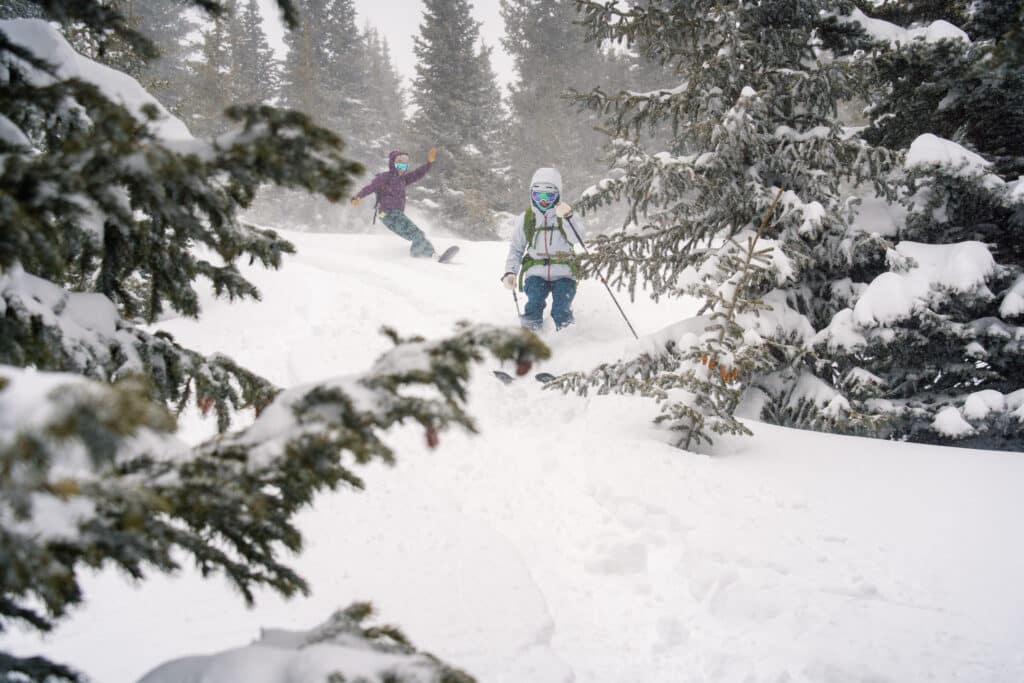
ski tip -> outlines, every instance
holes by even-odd
[[[493,375],[500,381],[504,384],[509,384],[515,381],[513,377],[507,373],[499,370],[493,370]]]

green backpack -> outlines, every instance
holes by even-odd
[[[579,272],[575,256],[571,254],[557,258],[539,259],[531,257],[529,251],[533,246],[538,231],[558,231],[566,242],[573,248],[572,242],[570,242],[564,229],[562,217],[557,217],[557,226],[537,227],[536,217],[532,209],[528,208],[524,215],[524,231],[526,239],[526,247],[519,271],[519,290],[524,291],[524,280],[525,272],[536,265],[560,264],[569,266],[574,278],[578,279]]]

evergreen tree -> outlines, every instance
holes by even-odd
[[[123,15],[125,24],[151,43],[160,54],[145,56],[117,33],[98,38],[85,24],[71,20],[65,22],[65,32],[74,48],[80,53],[132,76],[159,99],[172,113],[179,114],[181,105],[188,97],[188,84],[190,73],[187,62],[190,48],[188,37],[198,28],[184,0],[117,0],[109,5]],[[31,0],[26,0],[23,4],[38,6]]]
[[[926,31],[935,11],[905,9],[898,17],[918,34],[907,32],[902,40],[877,39],[861,31],[854,40],[837,40],[837,50],[857,55],[878,84],[870,101],[865,138],[899,149],[906,154],[905,170],[887,179],[903,195],[905,216],[892,236],[891,271],[868,283],[821,335],[820,345],[840,374],[858,373],[869,379],[871,407],[889,418],[882,434],[917,440],[1019,450],[1024,444],[1020,415],[1013,412],[1024,404],[1024,372],[1019,361],[1024,330],[1024,195],[1019,177],[1024,170],[1024,144],[1019,133],[1024,123],[1024,64],[1001,60],[1010,27],[1024,4],[984,0],[972,4],[972,11],[946,12],[942,20],[959,18],[966,32],[948,24]],[[895,306],[902,292],[917,283],[913,308]],[[882,295],[888,298],[885,314],[867,315]],[[861,27],[858,14],[846,26]],[[956,264],[956,276],[941,266]]]
[[[277,95],[279,84],[279,68],[262,27],[262,20],[256,0],[247,0],[244,8],[235,1],[225,2],[225,13],[211,21],[202,34],[202,40],[197,58],[188,61],[187,104],[182,107],[191,129],[197,133],[206,135],[225,132],[232,125],[223,115],[229,104],[241,102],[259,104],[271,102]]]
[[[404,97],[400,78],[392,62],[387,44],[374,29],[366,27],[356,47],[358,51],[345,60],[333,63],[332,68],[346,70],[350,79],[362,85],[349,87],[348,98],[351,107],[344,120],[339,119],[335,122],[354,143],[350,154],[372,171],[385,164],[389,152],[401,146],[404,129]],[[355,212],[286,192],[269,191],[262,194],[252,214],[263,220],[286,223],[294,227],[354,232],[374,229],[365,212]],[[301,66],[304,62],[297,53],[290,56],[285,76],[290,85],[283,89],[284,100],[291,98],[295,106],[316,106],[317,96],[310,95],[307,105],[295,94],[302,91],[296,84],[307,83],[312,94],[333,87],[323,83],[318,86],[314,77],[303,81],[302,73],[312,74]]]
[[[621,70],[626,60],[617,60],[604,53],[596,42],[585,42],[585,30],[578,22],[574,0],[501,0],[501,13],[507,30],[501,42],[514,61],[519,76],[512,88],[510,103],[512,117],[508,145],[517,152],[513,156],[513,177],[529,180],[536,168],[547,166],[559,167],[566,187],[580,193],[593,182],[596,168],[604,166],[604,150],[608,137],[595,130],[601,120],[598,114],[582,110],[567,96],[573,89],[599,86],[607,92],[626,88],[627,82],[634,87],[639,80],[634,73],[627,79]],[[520,188],[516,205],[518,209],[525,195]]]
[[[362,96],[366,106],[367,120],[364,143],[367,150],[366,164],[371,167],[387,159],[388,153],[400,146],[405,124],[404,112],[405,100],[401,78],[393,63],[388,44],[375,29],[368,26],[364,30],[364,42],[366,49],[367,74]]]
[[[323,126],[336,131],[347,131],[358,117],[362,106],[359,98],[365,83],[363,35],[357,29],[353,0],[304,0],[300,5],[304,16],[309,17],[300,28],[286,36],[288,51],[282,74],[282,100],[287,106],[307,113]],[[357,140],[353,140],[354,144],[362,144]]]
[[[200,53],[196,58],[188,61],[189,72],[187,89],[188,95],[181,111],[191,131],[199,135],[212,135],[224,132],[231,123],[223,116],[230,103],[234,102],[232,89],[235,73],[233,58],[239,33],[237,27],[236,4],[234,0],[225,3],[226,12],[212,19],[203,31]]]
[[[612,115],[620,173],[600,183],[584,205],[594,206],[623,195],[630,202],[632,230],[597,244],[595,257],[584,264],[590,272],[606,272],[632,289],[642,277],[658,296],[688,293],[704,297],[703,315],[678,327],[663,352],[565,379],[568,387],[640,392],[662,400],[663,418],[684,433],[683,444],[706,438],[709,431],[744,431],[732,416],[743,399],[764,419],[778,424],[946,443],[962,437],[979,446],[1020,448],[1021,379],[1018,362],[1024,280],[1021,276],[1021,190],[1014,178],[1020,163],[1019,141],[1010,134],[1023,107],[1012,60],[997,65],[1008,12],[1005,3],[975,3],[970,19],[994,27],[991,39],[973,40],[949,23],[912,22],[905,30],[832,3],[704,6],[657,3],[627,10],[584,2],[591,37],[621,39],[675,68],[682,84],[646,94],[590,95],[588,104]],[[646,125],[673,123],[672,147],[654,156],[626,134]],[[836,113],[841,102],[867,101],[868,127],[845,130]],[[926,3],[921,16],[956,16],[954,4]],[[670,389],[684,389],[683,400],[671,399]],[[780,203],[765,209],[770,194]]]
[[[368,52],[365,37],[356,27],[356,16],[352,0],[303,0],[301,7],[309,21],[286,37],[288,52],[281,73],[281,99],[285,105],[306,112],[322,125],[333,130],[344,132],[351,142],[351,156],[371,168],[381,160],[377,153],[378,127],[375,115],[367,106],[368,87],[372,89],[369,73]],[[268,197],[262,208],[267,215],[285,217],[288,221],[317,229],[352,229],[365,223],[365,215],[317,202],[300,201],[295,195],[284,193]]]
[[[186,62],[190,48],[189,37],[197,27],[189,12],[187,4],[182,0],[134,0],[133,12],[139,30],[157,46],[159,56],[143,63],[137,73],[127,70],[133,76],[165,106],[176,115],[180,113],[187,94],[188,70]],[[114,67],[125,71],[122,64],[116,63]]]
[[[418,111],[410,124],[423,149],[435,144],[439,150],[437,165],[424,184],[451,229],[470,238],[485,239],[495,237],[492,214],[506,196],[508,163],[495,141],[499,139],[503,118],[500,105],[500,95],[489,57],[490,51],[480,44],[479,23],[472,18],[472,5],[466,0],[424,0],[424,16],[413,48],[418,59],[412,97]]]
[[[80,571],[114,565],[141,579],[148,571],[172,571],[188,558],[205,574],[222,572],[249,602],[260,586],[291,596],[308,588],[278,554],[302,546],[293,516],[324,488],[362,484],[352,467],[375,460],[392,463],[394,455],[380,437],[392,425],[412,419],[423,427],[430,447],[448,425],[474,426],[464,409],[469,365],[486,349],[519,361],[522,373],[547,351],[533,336],[483,327],[461,327],[452,338],[432,343],[386,331],[398,347],[363,375],[284,392],[221,355],[203,356],[137,324],[155,321],[166,306],[190,317],[199,315],[195,279],[208,279],[221,297],[257,297],[259,293],[236,267],[243,257],[274,268],[293,247],[273,232],[245,224],[236,217],[265,181],[342,199],[360,166],[344,158],[342,140],[301,113],[253,104],[227,110],[238,131],[211,141],[196,139],[133,79],[113,76],[72,51],[63,37],[46,21],[24,19],[0,23],[0,155],[0,311],[0,571],[0,630],[19,624],[46,632],[82,600]],[[40,0],[39,5],[58,20],[90,30],[101,50],[108,39],[153,56],[156,48],[111,7],[97,0]],[[81,680],[70,668],[39,657],[22,658],[0,651],[0,679],[34,681]],[[220,436],[193,448],[176,439],[173,412],[190,404],[217,415]],[[247,408],[258,412],[252,427],[230,432],[232,411]],[[225,4],[206,0],[198,4],[223,17]],[[289,0],[278,0],[288,24],[296,19]]]
[[[841,422],[852,430],[873,424],[832,382],[831,365],[808,350],[815,332],[829,323],[853,274],[870,277],[884,270],[884,241],[877,235],[850,232],[851,206],[859,182],[874,181],[890,162],[889,155],[850,136],[837,118],[837,104],[863,95],[855,70],[842,60],[818,59],[817,32],[833,4],[825,0],[773,1],[758,3],[658,0],[633,6],[584,0],[579,3],[590,39],[622,42],[667,67],[674,80],[651,92],[610,95],[596,88],[584,102],[607,115],[615,152],[615,175],[600,182],[580,205],[588,210],[622,198],[629,204],[629,230],[595,241],[583,268],[634,290],[642,279],[658,297],[688,295],[704,299],[701,316],[673,328],[660,352],[564,379],[563,387],[641,393],[660,400],[663,420],[681,433],[679,444],[689,448],[711,438],[711,433],[748,433],[734,415],[748,387],[759,387],[769,396],[766,407],[789,423],[822,428]],[[669,145],[655,153],[639,141],[638,132],[655,128]]]
[[[232,86],[235,101],[250,102],[259,104],[270,103],[278,94],[280,78],[278,65],[263,29],[263,19],[260,12],[258,0],[247,0],[243,9],[241,9],[235,26],[239,33],[238,38],[233,42],[235,49],[232,59],[234,80]]]

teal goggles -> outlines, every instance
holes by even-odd
[[[404,171],[408,169],[409,165],[408,163],[396,163],[394,167],[398,170],[402,170]]]
[[[535,191],[531,193],[533,201],[539,204],[548,205],[552,204],[558,200],[558,192],[542,191]]]

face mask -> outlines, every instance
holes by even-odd
[[[395,165],[395,169],[404,171],[408,169],[409,166],[408,163],[396,163]]]
[[[536,205],[545,210],[553,205],[558,200],[558,193],[549,191],[534,191],[532,194],[532,199]]]

